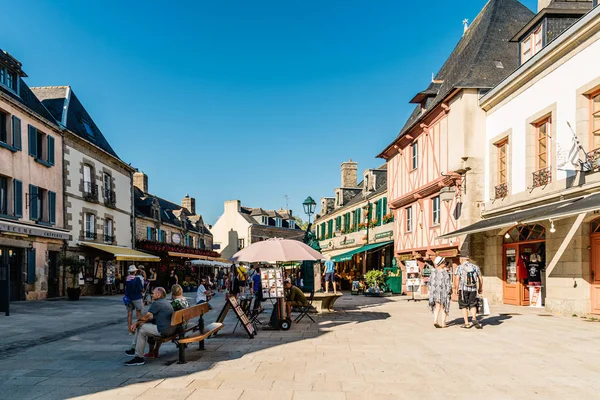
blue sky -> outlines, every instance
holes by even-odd
[[[384,162],[374,157],[395,137],[411,111],[410,98],[425,87],[461,37],[463,18],[473,19],[485,4],[483,0],[411,2],[399,1],[242,1],[137,1],[21,0],[4,4],[0,46],[22,62],[29,86],[70,85],[121,158],[149,175],[150,192],[178,203],[187,192],[197,199],[197,208],[208,223],[214,223],[222,212],[224,199],[240,199],[244,205],[272,209],[286,206],[285,194],[294,213],[303,215],[301,203],[309,194],[316,199],[331,195],[340,182],[339,163],[351,158],[359,163],[359,173]],[[538,1],[528,0],[522,3],[534,10]]]

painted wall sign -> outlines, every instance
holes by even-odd
[[[383,238],[392,237],[393,235],[393,231],[390,230],[390,231],[383,232],[375,234],[375,239],[379,239]]]
[[[173,243],[178,244],[182,243],[181,242],[181,235],[177,233],[173,233],[172,235],[172,239]]]
[[[47,229],[43,229],[22,225],[0,222],[0,232],[5,232],[17,234],[22,235],[26,235],[42,237],[54,239],[65,240],[70,240],[70,234],[64,232]]]

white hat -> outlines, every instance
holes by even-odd
[[[128,269],[129,274],[130,273],[135,272],[137,271],[137,267],[136,269],[135,265],[130,265]]]
[[[444,261],[445,263],[445,258],[440,256],[437,256],[434,260],[434,265],[437,266],[441,265]]]

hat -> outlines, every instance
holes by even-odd
[[[441,265],[444,261],[445,263],[445,258],[440,256],[437,256],[434,260],[434,265],[437,266]]]
[[[129,274],[130,273],[135,272],[137,271],[137,267],[136,269],[135,265],[130,265],[128,269]]]

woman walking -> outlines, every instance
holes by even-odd
[[[434,263],[435,268],[432,271],[428,281],[429,305],[434,317],[434,326],[437,328],[445,328],[447,315],[449,312],[452,290],[451,278],[445,268],[446,262],[445,258],[439,256],[435,258]],[[442,321],[441,324],[437,323],[441,312]]]

